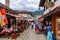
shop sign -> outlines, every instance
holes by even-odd
[[[49,8],[54,6],[54,2],[50,2],[46,1],[44,5]]]
[[[39,18],[38,20],[40,21],[44,21],[44,18]]]
[[[60,40],[60,19],[58,17],[56,20],[56,37],[58,38],[55,38]]]
[[[8,22],[6,15],[6,11],[7,10],[4,9],[0,10],[0,26],[3,26],[9,23]]]

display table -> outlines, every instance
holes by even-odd
[[[9,33],[13,31],[13,30],[8,29],[4,29],[2,32],[2,33],[6,32]]]

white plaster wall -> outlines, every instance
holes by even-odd
[[[34,18],[29,14],[18,14],[21,15],[24,17],[27,17],[29,19]]]

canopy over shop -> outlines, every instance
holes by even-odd
[[[57,7],[53,9],[53,10],[39,18],[44,18],[44,23],[43,21],[44,25],[51,24],[52,28],[53,31],[57,38],[58,39],[60,40],[59,38],[60,36],[59,37],[60,31],[60,25],[59,27],[60,23],[60,6]]]

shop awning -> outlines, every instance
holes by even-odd
[[[6,13],[8,15],[16,18],[16,20],[25,20],[26,18],[21,15],[17,15]]]
[[[8,15],[15,17],[20,17],[18,16],[13,14],[5,13]]]
[[[48,13],[40,17],[41,18],[46,18],[44,17],[53,16],[51,15],[56,14],[56,12],[60,12],[60,7],[57,7]]]

